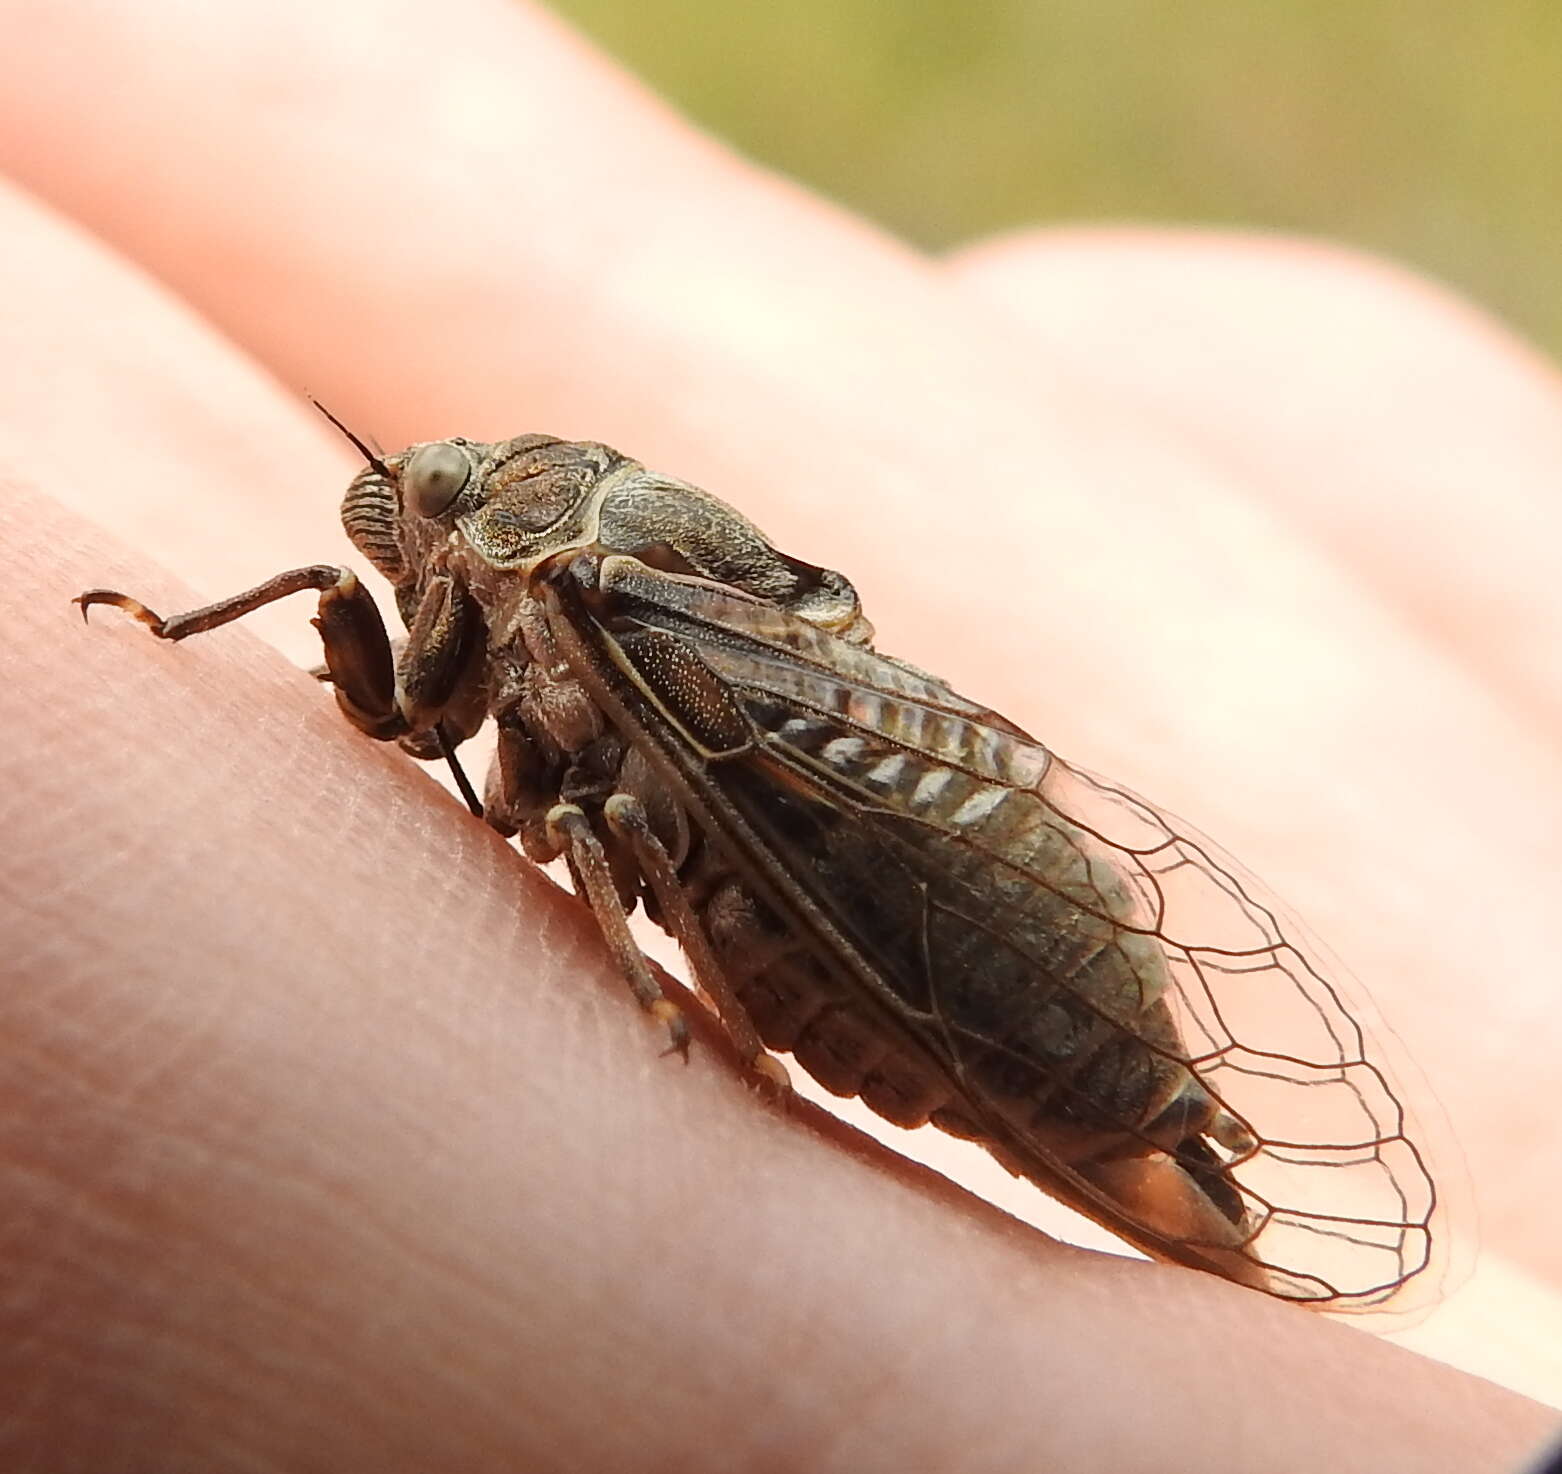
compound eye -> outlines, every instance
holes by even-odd
[[[461,449],[448,442],[436,442],[422,446],[410,458],[403,473],[403,485],[408,505],[421,515],[428,518],[437,517],[448,508],[467,483],[471,470],[470,462]]]

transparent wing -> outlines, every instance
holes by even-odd
[[[1282,926],[1279,910],[1259,885],[1219,852],[1130,792],[1054,758],[1037,791],[1052,812],[1096,838],[1112,852],[1132,899],[1122,920],[1155,940],[1172,980],[1166,998],[1189,1063],[1206,1089],[1254,1135],[1252,1149],[1234,1153],[1227,1170],[1249,1209],[1245,1253],[1263,1268],[1276,1293],[1341,1309],[1372,1309],[1384,1305],[1432,1262],[1436,1191],[1421,1150],[1408,1134],[1405,1107],[1357,1021],[1305,942]]]
[[[947,1073],[959,1103],[933,1120],[982,1141],[1002,1160],[1146,1250],[1300,1302],[1342,1310],[1383,1306],[1430,1263],[1436,1193],[1398,1097],[1338,993],[1250,878],[1138,797],[1070,766],[1008,722],[913,668],[840,640],[774,607],[623,559],[608,559],[592,603],[569,616],[601,662],[631,677],[623,719],[671,757],[706,817],[799,918],[818,917],[881,1011]],[[713,754],[709,731],[753,733],[753,740]]]

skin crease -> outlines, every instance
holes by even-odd
[[[333,511],[354,463],[298,402],[305,388],[382,443],[539,429],[604,439],[735,501],[789,551],[848,571],[890,651],[909,657],[1222,837],[1350,960],[1431,1080],[1464,1147],[1485,1244],[1546,1287],[1562,1276],[1545,1173],[1562,1127],[1531,1103],[1562,1042],[1549,932],[1562,804],[1554,725],[1557,602],[1539,549],[1555,548],[1562,403],[1552,372],[1469,309],[1394,271],[1283,242],[1128,232],[1019,236],[937,264],[717,150],[533,9],[493,4],[157,5],[26,9],[0,104],[8,274],[0,420],[7,668],[0,1079],[0,1464],[13,1469],[1168,1469],[1511,1470],[1557,1423],[1549,1411],[1396,1347],[1206,1278],[1062,1249],[879,1152],[760,1104],[705,1038],[687,1070],[661,1058],[581,913],[405,761],[349,732],[323,694],[254,637],[311,660],[306,599],[175,651],[106,613],[85,633],[65,601],[88,584],[118,584],[168,613],[298,564],[347,557]],[[1556,1343],[1541,1301],[1532,1344]]]

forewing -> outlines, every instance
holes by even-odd
[[[962,1091],[968,1124],[1007,1162],[1148,1251],[1329,1309],[1377,1308],[1429,1262],[1435,1193],[1397,1097],[1336,991],[1248,878],[1140,799],[1068,765],[1001,718],[910,667],[837,639],[765,603],[610,557],[589,597],[568,596],[556,608],[586,660],[618,691],[606,701],[635,739],[653,744],[699,811],[777,903],[852,969],[887,1023],[935,1059]]]

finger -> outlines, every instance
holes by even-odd
[[[1562,600],[1557,600],[1553,551],[1562,541],[1562,513],[1554,490],[1562,479],[1562,384],[1553,365],[1471,306],[1401,268],[1319,242],[1210,232],[1100,229],[1020,233],[974,246],[951,259],[950,269],[975,298],[1002,311],[1042,360],[1118,404],[1125,415],[1151,417],[1227,467],[1367,586],[1377,589],[1433,640],[1554,734],[1562,729]]]
[[[668,1070],[609,970],[586,919],[455,807],[429,807],[405,767],[333,722],[307,681],[243,636],[164,648],[133,624],[84,629],[60,596],[105,569],[132,585],[153,576],[15,483],[0,508],[12,687],[52,768],[8,744],[0,781],[14,806],[0,921],[13,968],[0,1059],[11,1333],[0,1340],[13,1464],[416,1468],[742,1468],[804,1454],[809,1466],[864,1470],[992,1464],[1144,1467],[1173,1447],[1188,1466],[1243,1472],[1282,1449],[1303,1468],[1407,1469],[1517,1460],[1554,1419],[1511,1395],[1207,1278],[1043,1248],[978,1210],[952,1217],[935,1197],[772,1116],[716,1065]],[[290,780],[269,791],[251,781],[255,763]]]

